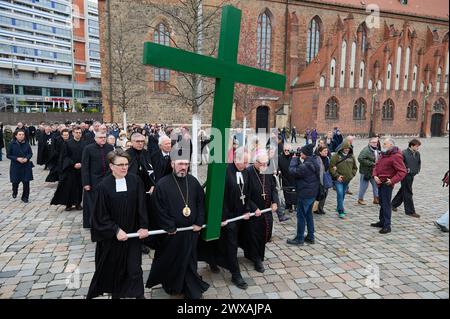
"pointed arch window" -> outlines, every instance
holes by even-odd
[[[161,68],[154,68],[154,87],[156,92],[166,92],[168,89],[168,84],[170,80],[170,70]],[[156,28],[153,35],[153,42],[162,45],[170,46],[170,32],[168,27],[164,23],[160,23]]]
[[[258,17],[257,39],[257,64],[260,69],[266,70],[270,70],[271,66],[271,56],[272,34],[272,25],[271,16],[270,12],[267,10]]]
[[[338,119],[339,108],[339,104],[338,100],[334,97],[332,97],[327,101],[325,109],[325,119]]]
[[[366,102],[363,98],[359,98],[355,103],[354,105],[353,114],[353,119],[356,120],[365,120],[366,118],[367,103]]]
[[[389,99],[385,101],[382,108],[382,120],[393,120],[394,116],[394,102],[391,100],[393,99]]]
[[[408,103],[407,112],[407,119],[413,120],[417,120],[418,116],[418,102],[415,100],[413,100]]]
[[[308,27],[307,42],[307,46],[306,63],[309,64],[317,55],[319,51],[321,44],[320,40],[322,31],[321,28],[321,21],[319,17],[314,17],[310,22]]]

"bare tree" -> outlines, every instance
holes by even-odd
[[[109,38],[111,45],[112,52],[110,70],[112,73],[112,82],[113,90],[112,94],[114,103],[119,106],[123,113],[123,124],[125,130],[127,125],[126,113],[129,106],[135,102],[136,98],[142,95],[145,89],[145,82],[137,76],[141,73],[141,63],[137,58],[136,52],[142,49],[137,47],[137,43],[134,35],[139,27],[133,24],[126,16],[118,15],[114,19],[111,30],[111,34]]]

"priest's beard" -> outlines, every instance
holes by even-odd
[[[178,171],[180,172],[175,172],[175,175],[179,178],[183,178],[187,176],[187,171]]]

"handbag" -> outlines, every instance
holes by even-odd
[[[332,188],[333,186],[333,180],[331,174],[328,172],[324,172],[323,181],[323,186],[327,189]]]

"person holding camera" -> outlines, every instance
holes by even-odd
[[[371,224],[372,227],[381,228],[380,234],[386,234],[391,232],[391,219],[392,209],[391,204],[392,194],[395,184],[402,181],[407,174],[407,170],[403,160],[403,155],[395,144],[394,140],[390,138],[386,138],[383,142],[381,156],[377,163],[375,165],[372,175],[379,188],[380,211],[379,216],[379,222]]]
[[[313,155],[314,146],[311,143],[301,148],[300,154],[297,153],[292,159],[289,170],[295,179],[296,180],[297,200],[297,233],[295,238],[286,240],[288,245],[303,246],[305,242],[311,244],[315,244],[314,231],[314,225],[312,209],[319,191],[320,177],[320,168],[317,160]],[[307,235],[305,238],[305,225],[307,228]],[[303,163],[299,161],[301,157]]]

